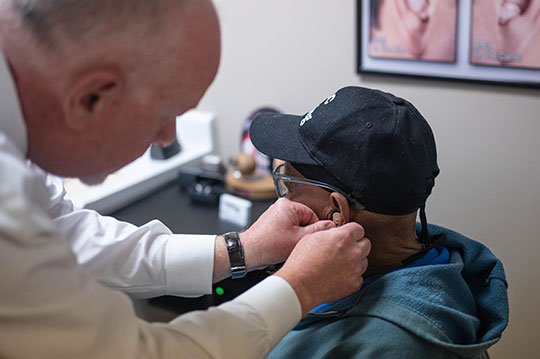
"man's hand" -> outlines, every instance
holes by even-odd
[[[318,305],[340,299],[359,290],[363,282],[362,275],[367,268],[367,256],[371,249],[371,242],[364,237],[364,229],[356,223],[348,223],[341,227],[315,233],[306,236],[297,244],[284,265],[275,275],[282,277],[293,287],[300,301],[303,315]]]
[[[244,247],[247,269],[252,269],[263,268],[269,265],[284,262],[300,239],[309,234],[336,227],[331,221],[319,221],[317,217],[313,211],[304,205],[283,198],[276,201],[246,232],[240,233],[240,238]]]

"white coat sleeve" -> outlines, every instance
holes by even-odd
[[[166,295],[187,296],[196,296],[211,293],[215,237],[214,235],[175,235],[160,221],[154,220],[140,227],[105,216],[91,210],[82,210],[74,208],[72,202],[64,198],[65,192],[61,179],[47,174],[33,165],[35,172],[44,182],[49,193],[48,213],[61,233],[68,241],[77,258],[79,264],[100,282],[108,286],[122,291],[137,299]]]
[[[10,175],[17,177],[7,186],[0,184],[0,292],[0,357],[43,358],[234,358],[261,358],[294,326],[301,316],[300,304],[292,288],[283,279],[276,277],[268,278],[233,301],[208,310],[188,313],[167,324],[153,324],[140,320],[135,316],[130,299],[124,294],[103,285],[79,265],[71,247],[48,214],[49,197],[45,186],[31,175],[20,176],[13,173],[17,166],[9,166]],[[5,169],[0,158],[0,173],[7,175]]]

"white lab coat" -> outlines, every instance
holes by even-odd
[[[101,216],[93,211],[75,209],[70,201],[65,201],[63,187],[59,181],[26,160],[27,137],[12,77],[0,51],[0,271],[0,357],[49,358],[261,358],[300,320],[301,312],[299,301],[290,285],[279,277],[270,277],[236,299],[207,311],[190,312],[168,323],[151,324],[137,318],[127,293],[138,298],[168,294],[189,296],[210,293],[213,267],[214,236],[174,235],[158,220],[139,227]]]

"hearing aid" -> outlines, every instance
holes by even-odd
[[[336,227],[340,226],[341,222],[341,216],[340,212],[336,211],[337,212],[332,213],[332,220]]]
[[[429,19],[429,15],[428,10],[429,5],[427,0],[408,0],[407,2],[410,10],[417,14],[419,18],[423,21],[427,21]]]
[[[529,4],[530,0],[507,0],[503,2],[502,7],[500,11],[499,20],[499,25],[505,25],[511,20],[522,14],[525,9]]]

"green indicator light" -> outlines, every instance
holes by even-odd
[[[215,291],[217,295],[218,294],[219,295],[223,295],[224,293],[224,289],[221,287],[216,287]]]

